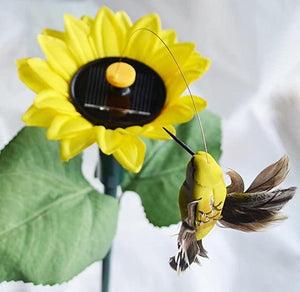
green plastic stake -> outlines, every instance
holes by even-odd
[[[100,157],[99,166],[98,171],[99,169],[99,177],[104,186],[104,193],[113,197],[116,198],[117,192],[117,187],[121,184],[124,174],[124,170],[112,155],[106,155],[99,150]],[[108,292],[109,290],[110,271],[111,253],[112,247],[105,257],[102,262],[102,277],[101,292]]]

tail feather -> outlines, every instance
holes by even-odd
[[[202,242],[202,240],[199,240],[198,243],[199,250],[198,255],[202,256],[200,257],[208,258],[207,252],[204,248]]]

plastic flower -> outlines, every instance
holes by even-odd
[[[127,14],[123,11],[115,13],[103,6],[98,12],[95,19],[85,15],[80,19],[65,14],[65,32],[46,29],[38,36],[38,42],[47,59],[33,58],[20,59],[16,62],[21,80],[31,89],[37,93],[33,105],[23,114],[23,121],[29,126],[35,126],[47,128],[47,139],[61,140],[61,147],[60,152],[61,160],[66,161],[73,157],[92,144],[96,142],[103,153],[108,155],[112,154],[125,169],[136,173],[141,169],[146,149],[144,142],[138,136],[154,139],[169,139],[168,135],[162,129],[162,125],[174,134],[174,125],[184,123],[192,119],[195,113],[190,96],[180,96],[186,88],[181,75],[169,53],[160,40],[148,31],[136,31],[141,28],[147,28],[159,35],[172,51],[189,83],[200,77],[209,68],[209,60],[202,57],[199,53],[195,52],[195,45],[191,43],[177,43],[175,31],[161,29],[159,16],[155,14],[146,15],[133,24]],[[110,57],[119,57],[121,56],[142,63],[154,70],[162,80],[166,90],[166,97],[160,110],[156,117],[151,121],[123,126],[110,126],[109,121],[103,124],[95,122],[87,117],[79,110],[71,95],[71,84],[74,77],[84,66],[96,60],[105,60]],[[194,97],[198,111],[205,108],[206,102],[198,97]]]

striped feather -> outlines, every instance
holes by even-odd
[[[243,193],[234,193],[227,195],[224,205],[220,222],[224,226],[243,231],[258,231],[264,229],[274,222],[284,220],[286,217],[279,212],[282,208],[294,195],[296,191],[295,186],[287,189],[278,190],[271,192]]]
[[[274,222],[287,218],[279,212],[282,208],[294,195],[296,191],[296,187],[272,191],[271,190],[282,182],[286,177],[289,171],[289,157],[285,154],[281,159],[261,171],[251,184],[247,190],[243,192],[244,187],[243,180],[237,172],[233,171],[229,171],[228,174],[231,179],[231,183],[227,188],[227,194],[222,213],[222,218],[219,222],[224,226],[243,231],[257,231],[265,228]]]
[[[282,181],[283,182],[287,175],[289,171],[289,159],[288,155],[285,154],[282,158],[273,164],[272,164],[259,173],[252,183],[246,191],[246,193],[250,193],[264,191],[268,191],[279,185]]]

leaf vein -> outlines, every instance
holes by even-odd
[[[71,195],[65,196],[63,198],[56,200],[45,208],[22,221],[17,225],[1,233],[0,234],[0,241],[2,241],[16,230],[20,228],[30,222],[34,221],[38,219],[42,216],[46,214],[54,209],[56,205],[61,205],[70,200],[81,195],[83,195],[93,189],[90,187],[86,187],[86,188],[79,191]]]

